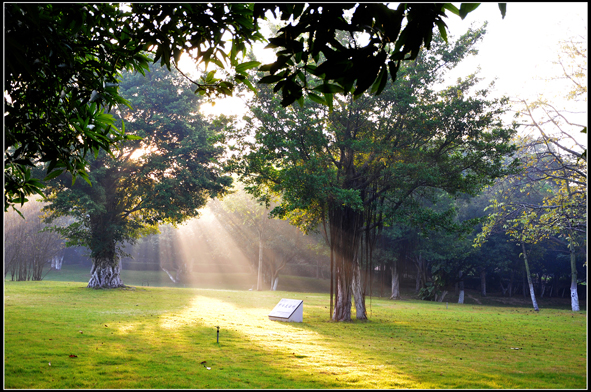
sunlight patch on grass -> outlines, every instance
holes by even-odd
[[[388,371],[387,383],[403,387],[416,387],[416,383],[407,376],[396,372],[391,365],[386,366],[373,361],[350,362],[347,350],[336,350],[331,338],[312,330],[301,328],[295,323],[275,322],[268,319],[269,310],[253,307],[237,306],[231,302],[212,297],[196,296],[191,301],[188,306],[179,311],[165,315],[160,320],[160,327],[171,331],[197,323],[211,329],[213,338],[216,325],[220,327],[220,346],[243,344],[282,358],[280,362],[289,362],[293,370],[306,372],[302,369],[313,369],[313,374],[335,376],[335,380],[346,383],[352,383],[360,387],[375,387],[370,380],[375,379],[375,372]],[[304,309],[304,317],[308,316]]]

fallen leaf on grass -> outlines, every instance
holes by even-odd
[[[68,356],[71,358],[77,358],[77,355],[74,355],[72,354]]]

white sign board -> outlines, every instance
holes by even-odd
[[[287,299],[281,299],[279,303],[275,307],[268,316],[270,320],[276,321],[299,322],[303,322],[303,300]]]

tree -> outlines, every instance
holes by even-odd
[[[568,248],[570,254],[571,274],[571,306],[573,311],[579,311],[577,287],[576,249],[579,247],[586,229],[586,166],[576,161],[577,157],[560,155],[549,144],[542,142],[531,142],[526,139],[520,150],[524,169],[521,173],[509,176],[497,185],[497,194],[491,199],[489,209],[493,209],[476,243],[484,241],[488,235],[496,230],[501,230],[508,234],[521,246],[533,303],[536,308],[533,286],[530,275],[525,244],[534,244],[550,238]],[[530,194],[539,196],[532,200]]]
[[[525,131],[531,132],[521,140],[520,153],[524,162],[524,172],[507,179],[506,184],[490,205],[496,210],[491,216],[488,225],[492,227],[501,222],[507,222],[506,230],[513,233],[516,226],[521,228],[518,242],[536,241],[551,237],[569,250],[571,270],[571,307],[573,311],[579,311],[576,251],[584,240],[587,224],[587,173],[586,148],[574,135],[582,129],[586,131],[586,126],[571,119],[572,111],[568,108],[562,108],[542,97],[533,102],[520,100]],[[586,71],[587,58],[585,42],[579,37],[562,43],[557,63],[560,67],[560,78],[568,81],[571,88],[564,93],[566,102],[570,104],[574,101],[586,101],[587,84]],[[539,188],[545,189],[544,196],[535,202],[525,202],[516,196]]]
[[[222,174],[217,160],[223,150],[219,145],[219,130],[203,121],[197,110],[199,99],[189,88],[188,82],[175,72],[171,73],[160,67],[155,67],[144,76],[136,73],[123,75],[121,86],[122,95],[134,106],[133,111],[125,106],[118,108],[116,115],[126,122],[126,132],[140,137],[122,145],[112,156],[102,151],[90,159],[90,176],[93,185],[79,181],[72,184],[69,178],[56,178],[46,191],[51,204],[46,208],[51,212],[49,220],[65,215],[74,217],[77,221],[65,227],[56,228],[67,240],[68,246],[79,245],[89,247],[93,264],[88,288],[110,288],[123,286],[120,276],[120,259],[125,243],[132,243],[143,235],[157,232],[158,225],[166,223],[176,225],[196,216],[209,198],[224,194],[232,179]]]
[[[301,258],[306,252],[306,244],[301,240],[302,234],[295,226],[290,225],[288,221],[269,217],[271,209],[260,203],[245,191],[242,184],[237,183],[234,188],[234,192],[226,196],[221,200],[214,201],[211,205],[212,209],[224,226],[235,234],[234,237],[242,237],[241,241],[236,238],[236,246],[245,247],[252,243],[258,244],[258,251],[253,255],[259,262],[254,264],[257,272],[257,290],[262,290],[264,281],[268,281],[273,292],[277,289],[279,274],[287,265]]]
[[[254,64],[237,64],[247,44],[262,38],[250,4],[189,4],[183,5],[161,4],[55,4],[22,4],[12,3],[5,6],[5,41],[6,45],[5,100],[4,200],[5,208],[26,202],[29,195],[42,192],[43,184],[31,174],[31,168],[40,163],[46,163],[46,180],[50,179],[65,171],[89,181],[87,159],[89,153],[97,154],[99,150],[110,152],[122,141],[130,139],[115,125],[115,119],[108,112],[116,105],[127,103],[118,88],[120,71],[131,70],[144,74],[150,61],[144,52],[149,51],[154,54],[153,60],[170,69],[172,64],[176,67],[182,53],[189,53],[198,62],[218,64],[223,67],[222,58],[236,73],[226,80],[216,79],[212,71],[195,83],[199,92],[210,94],[231,94],[234,84],[244,80],[244,71]],[[231,48],[226,48],[226,33],[232,38]]]
[[[414,264],[416,268],[416,283],[415,290],[421,299],[442,301],[451,287],[462,280],[462,274],[469,274],[473,268],[474,252],[471,248],[471,241],[468,237],[478,219],[471,218],[460,220],[456,208],[457,201],[449,195],[442,191],[436,191],[428,198],[412,197],[387,220],[388,226],[384,228],[384,232],[392,241],[391,247],[397,262],[392,264],[392,299],[397,299],[401,296],[398,291],[400,286],[398,269],[402,267],[402,263]]]
[[[255,91],[245,72],[261,64],[255,61],[240,62],[240,56],[252,42],[263,39],[257,22],[271,9],[280,12],[284,21],[293,18],[296,22],[283,29],[278,36],[270,40],[272,47],[283,47],[276,62],[258,69],[271,73],[260,82],[277,83],[276,90],[283,89],[284,107],[300,97],[302,88],[297,79],[308,73],[326,81],[335,80],[337,84],[324,83],[319,92],[324,94],[324,102],[330,104],[334,91],[350,91],[358,75],[366,75],[358,81],[354,93],[359,95],[373,84],[375,93],[385,88],[388,68],[393,80],[402,61],[416,58],[423,43],[429,48],[435,24],[446,40],[446,26],[443,20],[446,10],[463,18],[479,4],[462,4],[459,9],[451,4],[403,4],[393,11],[382,5],[359,5],[354,11],[351,25],[344,22],[343,13],[351,9],[352,5],[312,5],[305,8],[304,4],[289,5],[201,3],[187,4],[21,4],[13,3],[5,7],[6,58],[5,87],[5,209],[27,202],[27,197],[35,193],[42,195],[43,182],[31,175],[31,168],[40,162],[47,163],[45,180],[67,171],[88,181],[87,153],[110,152],[120,141],[130,139],[115,126],[114,120],[108,113],[113,106],[125,102],[118,90],[119,72],[125,70],[146,71],[149,62],[144,52],[151,52],[162,65],[178,67],[180,56],[187,52],[197,63],[214,64],[229,71],[224,78],[215,78],[215,70],[207,72],[199,81],[191,80],[197,92],[209,95],[231,95],[235,85],[243,83]],[[338,29],[349,32],[370,33],[370,43],[363,47],[331,47]],[[317,69],[307,62],[317,58],[321,51],[328,61]],[[304,32],[308,34],[306,49],[302,38],[296,40]],[[298,69],[291,74],[287,68],[298,63]],[[231,36],[231,46],[226,48],[226,36]],[[499,4],[504,18],[506,5]],[[323,100],[313,93],[310,98]],[[354,64],[351,69],[341,64]]]
[[[41,210],[43,206],[41,202],[37,201],[27,204],[22,210],[26,220],[21,219],[15,211],[4,212],[4,270],[5,278],[9,273],[11,280],[24,281],[31,280],[38,281],[43,279],[45,270],[57,259],[63,257],[64,242],[57,233],[45,231],[46,225],[43,224]]]
[[[571,307],[573,311],[579,311],[577,285],[576,248],[581,245],[577,237],[586,233],[587,205],[587,166],[586,147],[573,136],[578,129],[585,134],[587,127],[570,119],[571,108],[562,109],[542,98],[541,98],[532,103],[522,100],[527,127],[537,134],[538,138],[523,148],[536,148],[535,162],[552,160],[552,165],[533,165],[534,170],[528,180],[535,181],[549,180],[554,182],[558,188],[557,192],[545,199],[542,204],[534,207],[543,211],[539,223],[564,239],[570,254],[571,274]],[[576,37],[562,42],[556,63],[560,66],[561,72],[560,78],[565,79],[570,83],[570,89],[564,93],[568,102],[577,101],[587,102],[587,50],[585,37]]]
[[[354,275],[362,274],[361,279],[366,281],[371,263],[371,252],[380,226],[413,195],[427,197],[436,189],[444,190],[453,196],[460,192],[474,194],[493,179],[506,173],[508,169],[502,165],[502,158],[515,149],[508,143],[515,130],[504,128],[498,117],[505,109],[506,100],[487,100],[487,89],[471,93],[478,80],[474,74],[443,91],[437,93],[432,87],[450,69],[475,50],[474,45],[484,33],[483,28],[468,32],[452,44],[446,44],[440,37],[433,40],[431,51],[419,54],[416,61],[400,68],[396,84],[389,83],[379,96],[364,95],[355,100],[350,96],[336,96],[333,111],[318,103],[304,100],[304,107],[285,110],[269,90],[263,88],[250,104],[252,115],[245,117],[246,125],[243,130],[235,130],[234,148],[243,153],[236,155],[231,167],[239,173],[248,190],[265,201],[273,194],[281,194],[281,204],[272,211],[282,218],[293,212],[306,211],[309,220],[326,223],[331,251],[331,270],[335,279],[336,303],[332,318],[339,321],[351,320],[351,296],[355,296],[358,318],[364,318],[364,293],[353,288]],[[362,241],[364,248],[363,259],[361,252]]]

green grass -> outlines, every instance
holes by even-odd
[[[256,285],[256,275],[244,273],[201,273],[194,275],[191,284],[187,284],[186,287],[235,290],[247,290]],[[174,284],[164,271],[145,271],[123,270],[121,274],[124,284],[133,286],[158,287],[183,287],[183,285]],[[329,292],[329,281],[303,277],[280,275],[278,288],[284,291],[307,292]],[[52,281],[88,282],[90,278],[90,268],[74,265],[63,265],[61,270],[50,270],[43,280]]]
[[[574,313],[564,309],[542,309],[538,314],[524,307],[445,304],[412,300],[394,301],[372,298],[368,322],[335,323],[328,321],[328,295],[323,293],[268,292],[155,287],[111,290],[90,290],[81,282],[15,282],[5,281],[5,388],[65,389],[72,388],[421,388],[586,388],[586,311]],[[267,315],[281,298],[304,299],[304,323],[270,322]],[[221,327],[219,345],[216,341],[216,325]]]

